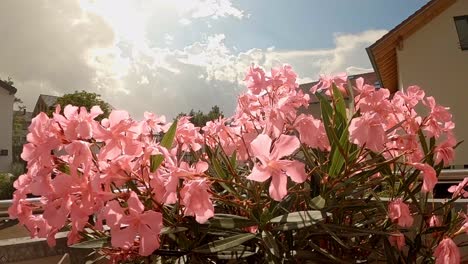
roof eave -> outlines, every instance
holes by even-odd
[[[10,95],[12,95],[16,94],[17,90],[16,88],[9,84],[4,81],[0,80],[0,87],[1,87],[8,91]]]

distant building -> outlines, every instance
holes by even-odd
[[[12,135],[13,131],[12,127],[13,121],[13,108],[15,96],[17,89],[5,82],[0,80],[0,172],[9,172],[12,161]]]
[[[23,148],[23,145],[27,142],[26,138],[28,133],[28,129],[30,124],[33,116],[33,112],[28,112],[24,109],[25,110],[14,111],[13,116],[13,139],[12,154],[13,162],[20,162],[22,161],[20,156]]]
[[[468,88],[468,0],[431,0],[425,5],[373,44],[367,50],[371,62],[381,84],[392,92],[403,89],[411,85],[418,85],[425,90],[427,95],[433,96],[439,104],[450,107],[456,127],[455,132],[458,140],[466,140],[456,149],[456,167],[468,167],[468,121],[467,108]]]
[[[353,86],[355,86],[355,80],[359,78],[363,78],[365,84],[373,85],[377,88],[380,88],[381,86],[375,73],[373,72],[367,72],[369,73],[365,73],[353,75],[348,76],[348,79]],[[316,118],[320,117],[321,114],[320,105],[318,101],[315,96],[311,96],[311,101],[307,110],[306,109],[307,112],[312,114]],[[300,89],[305,93],[306,93],[310,94],[310,90],[312,86],[316,85],[319,81],[316,81],[312,82],[299,85],[299,89]],[[346,101],[349,98],[345,98]]]
[[[47,95],[42,94],[39,96],[34,109],[32,113],[33,118],[34,117],[41,112],[46,112],[46,114],[49,110],[53,110],[55,107],[55,102],[56,104],[58,98],[57,96]]]

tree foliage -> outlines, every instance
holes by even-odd
[[[199,110],[196,113],[194,109],[192,109],[188,114],[186,113],[179,113],[177,117],[178,118],[182,116],[191,116],[191,123],[198,127],[202,127],[205,126],[208,121],[216,120],[217,119],[224,116],[222,111],[220,110],[219,106],[215,105],[216,106],[213,106],[209,112],[205,114],[205,113]]]
[[[81,91],[75,91],[74,93],[66,94],[58,98],[55,105],[60,105],[62,108],[62,112],[63,114],[63,109],[66,105],[70,104],[76,106],[83,106],[89,111],[93,106],[97,105],[101,108],[104,113],[97,118],[99,120],[108,117],[112,109],[112,108],[108,103],[101,99],[99,94],[88,92],[83,90]],[[48,115],[51,115],[55,108],[48,111]]]

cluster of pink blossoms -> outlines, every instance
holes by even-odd
[[[68,244],[79,242],[82,238],[79,233],[87,227],[103,230],[103,220],[110,229],[113,247],[125,249],[139,248],[139,255],[149,255],[159,247],[159,234],[163,225],[162,215],[159,209],[163,205],[176,203],[179,198],[186,216],[194,216],[201,224],[214,215],[214,208],[210,199],[209,186],[204,172],[208,169],[208,165],[202,161],[193,166],[178,160],[175,153],[177,148],[190,149],[200,148],[201,136],[196,128],[186,120],[182,119],[177,129],[176,142],[172,148],[166,149],[154,140],[154,135],[169,129],[164,118],[145,112],[145,120],[138,122],[130,118],[126,111],[113,111],[108,118],[99,122],[94,119],[103,112],[99,107],[94,107],[88,112],[84,107],[80,108],[68,105],[61,116],[59,106],[51,119],[43,112],[33,119],[27,139],[29,143],[24,146],[22,157],[27,163],[28,172],[20,177],[15,183],[14,203],[9,209],[10,216],[17,219],[30,231],[32,236],[46,237],[50,245],[55,245],[54,235],[69,223],[72,228],[68,235]],[[152,172],[150,168],[150,160],[152,155],[163,155],[165,159],[163,166]],[[27,203],[25,199],[30,194],[41,197],[40,208]],[[133,182],[136,188],[132,189],[126,188],[128,182]],[[182,179],[183,187],[178,197],[177,190]],[[43,214],[32,214],[37,209],[43,209]],[[95,218],[94,226],[89,222],[90,216]]]
[[[143,121],[134,121],[126,111],[113,111],[108,118],[99,122],[94,119],[103,112],[96,106],[89,111],[82,107],[66,106],[61,116],[59,106],[51,119],[43,112],[33,119],[22,156],[28,163],[28,171],[15,182],[14,204],[9,210],[10,215],[28,228],[32,236],[46,237],[50,245],[54,245],[54,234],[70,223],[68,243],[72,244],[81,240],[80,232],[87,227],[102,231],[104,223],[110,229],[112,246],[125,250],[138,250],[140,255],[149,255],[159,247],[159,236],[164,223],[162,207],[177,203],[182,206],[184,216],[192,216],[201,224],[213,217],[215,211],[207,172],[210,166],[202,154],[197,161],[190,163],[182,160],[183,154],[193,152],[203,154],[204,147],[219,148],[227,155],[235,154],[239,162],[251,165],[251,171],[245,178],[257,182],[264,182],[270,179],[269,196],[279,202],[288,194],[288,180],[300,184],[309,178],[305,163],[293,158],[302,146],[328,152],[331,147],[322,120],[304,112],[310,101],[310,95],[299,89],[294,71],[286,64],[267,73],[259,67],[250,66],[245,79],[249,91],[239,96],[237,108],[233,116],[208,122],[203,128],[195,127],[186,116],[179,119],[173,145],[166,149],[153,136],[168,131],[169,127],[164,118],[146,112]],[[427,97],[419,87],[412,86],[391,96],[388,90],[375,88],[358,79],[355,88],[355,109],[360,112],[349,123],[349,141],[370,151],[380,153],[388,159],[400,157],[401,162],[416,170],[421,171],[423,192],[432,192],[437,180],[435,169],[424,161],[424,152],[419,141],[419,132],[434,138],[440,143],[435,149],[435,163],[449,164],[454,158],[455,139],[453,133],[454,124],[447,108],[437,105],[432,97]],[[409,227],[414,223],[409,207],[400,198],[389,203],[389,219],[403,227]],[[336,85],[343,94],[348,95],[346,76],[330,77],[323,75],[318,84],[311,88],[311,92],[333,96],[332,85]],[[154,172],[151,168],[151,157],[161,154],[165,161]],[[42,197],[40,208],[25,201],[29,194]],[[425,106],[429,113],[427,117],[420,117],[414,109],[419,104]],[[401,248],[404,242],[396,232],[393,243]],[[450,242],[445,242],[435,254],[451,249]],[[35,209],[43,209],[43,214],[34,214]]]

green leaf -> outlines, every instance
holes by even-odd
[[[168,131],[165,134],[162,139],[160,143],[160,145],[168,149],[170,149],[171,148],[174,141],[175,136],[177,128],[177,120],[175,120],[172,124]],[[162,163],[164,159],[164,156],[160,154],[156,154],[158,155],[152,155],[150,161],[150,168],[151,172],[155,172],[159,167]]]
[[[320,104],[322,112],[322,117],[327,136],[331,146],[331,159],[329,168],[328,173],[331,177],[336,177],[343,166],[345,162],[346,156],[348,151],[349,145],[349,137],[348,126],[346,117],[346,108],[343,114],[342,108],[343,106],[341,103],[339,107],[341,112],[342,113],[335,114],[338,110],[335,113],[330,105],[329,100],[319,93],[316,93],[317,98],[320,100]],[[338,90],[338,100],[344,100]],[[334,123],[331,122],[332,117],[336,117],[333,119]],[[344,101],[342,102],[344,105]]]
[[[171,234],[181,232],[188,230],[188,228],[186,227],[163,227],[161,230],[160,234],[164,235],[167,234]]]
[[[389,263],[398,263],[398,262],[395,256],[394,251],[388,240],[389,239],[384,238],[383,240],[384,244],[384,250],[386,257],[386,262]]]
[[[280,257],[280,253],[278,245],[275,239],[269,231],[263,231],[261,235],[262,235],[262,238],[265,245],[267,247],[271,254],[277,257]]]
[[[333,82],[332,86],[334,103],[336,111],[343,119],[344,120],[346,120],[346,110],[347,108],[345,103],[344,98],[341,92],[335,84]]]
[[[244,233],[236,235],[226,238],[208,243],[197,248],[193,249],[193,252],[200,253],[204,253],[206,254],[218,252],[227,250],[227,249],[240,245],[245,242],[255,238],[255,235],[250,233]]]
[[[311,210],[309,211],[299,211],[291,213],[276,217],[270,220],[270,223],[292,223],[311,222],[317,222],[323,220],[323,217],[321,212],[317,210]]]
[[[276,227],[273,228],[273,230],[280,231],[287,231],[300,229],[311,226],[315,224],[314,222],[292,222],[290,223],[285,223]]]
[[[221,251],[216,254],[216,257],[219,259],[230,260],[234,260],[242,258],[245,258],[253,255],[257,253],[250,251]]]
[[[73,248],[88,249],[92,249],[101,248],[105,246],[105,245],[109,243],[109,238],[107,237],[103,238],[101,238],[93,240],[90,240],[86,241],[71,245],[69,247]]]
[[[256,225],[256,222],[251,220],[247,218],[234,215],[222,214],[216,214],[213,218],[209,220],[209,226],[212,227],[227,229],[240,228]]]
[[[319,195],[315,197],[311,200],[312,206],[313,208],[314,206],[314,208],[319,210],[324,208],[326,203],[326,200],[321,196]]]
[[[237,167],[237,151],[234,151],[231,156],[230,158],[230,162],[232,167],[235,168]]]

